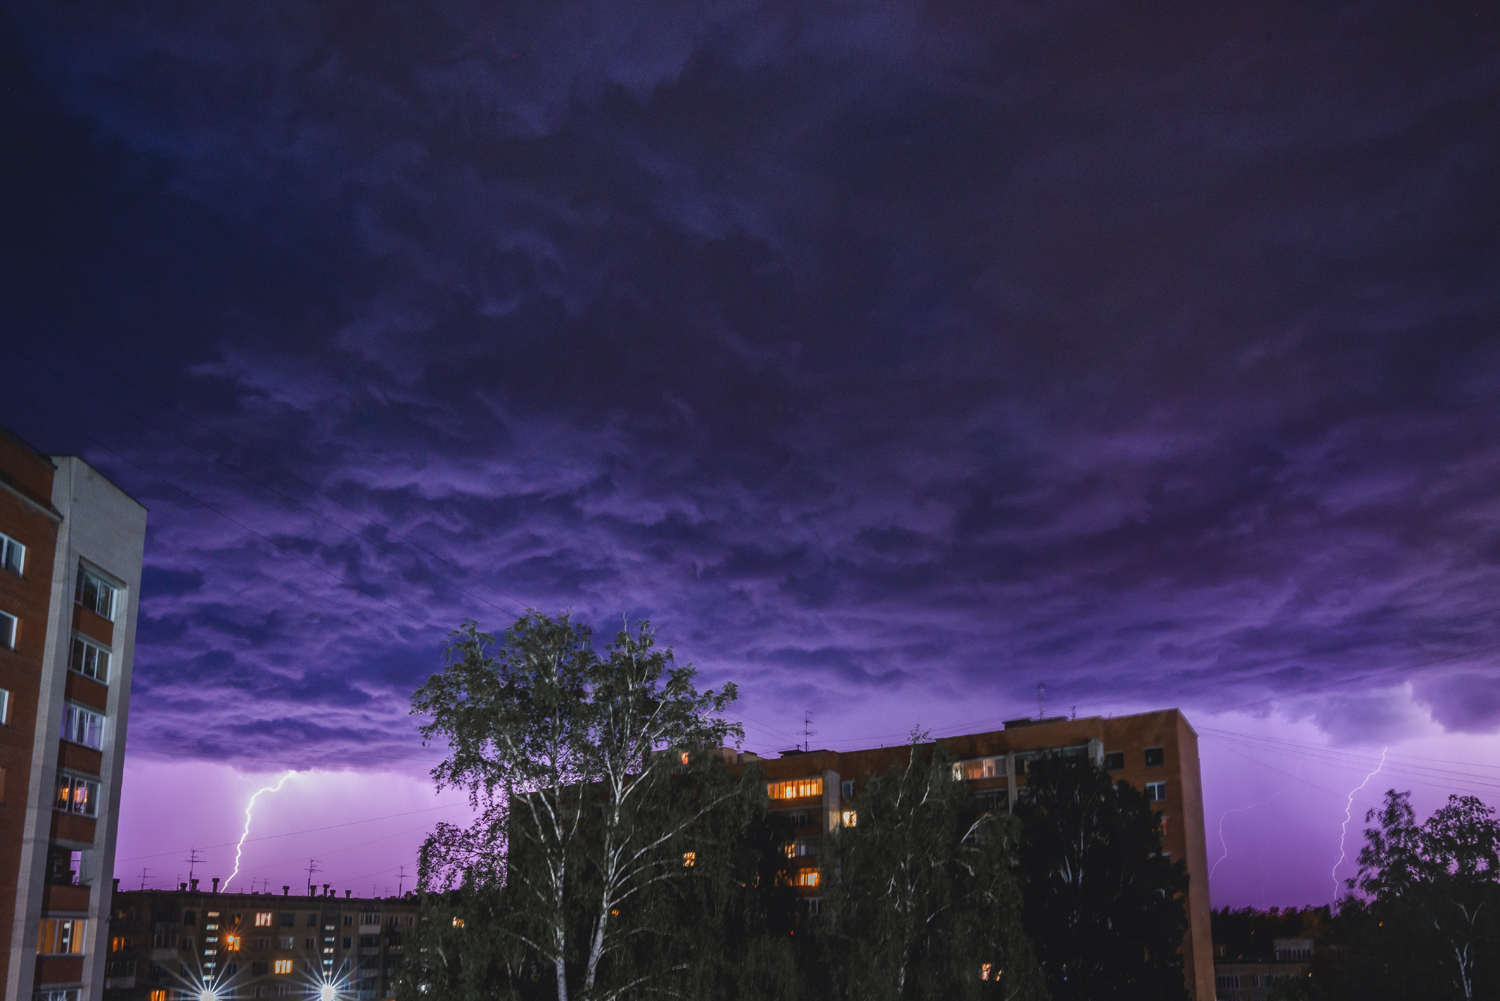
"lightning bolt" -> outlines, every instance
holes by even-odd
[[[1210,880],[1219,864],[1227,858],[1228,850],[1223,830],[1224,821],[1230,814],[1249,811],[1264,806],[1290,789],[1290,784],[1271,796],[1257,803],[1244,807],[1227,810],[1221,816],[1218,826],[1218,833],[1221,844],[1222,854],[1210,870]]]
[[[295,772],[288,772],[281,777],[275,785],[263,787],[252,794],[245,809],[245,824],[240,838],[236,848],[234,870],[225,881],[226,890],[231,880],[238,874],[240,866],[243,845],[248,835],[252,821],[253,809],[257,799],[264,793],[278,791]]]
[[[1382,770],[1385,763],[1388,747],[1382,749],[1381,759],[1376,769],[1366,775],[1360,784],[1350,791],[1347,797],[1345,815],[1341,830],[1340,855],[1331,872],[1334,885],[1334,900],[1337,901],[1339,884],[1337,869],[1346,861],[1346,845],[1347,829],[1351,819],[1352,803],[1354,795],[1359,791],[1377,774]]]

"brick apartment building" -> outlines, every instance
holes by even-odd
[[[330,997],[368,1001],[394,998],[394,980],[404,962],[404,950],[419,916],[416,895],[381,898],[310,896],[203,892],[194,881],[175,890],[116,891],[110,925],[105,1001],[179,1001],[183,999],[311,998]]]
[[[941,742],[975,796],[999,808],[1011,810],[1025,788],[1027,762],[1038,755],[1057,752],[1083,754],[1114,776],[1144,791],[1162,817],[1165,850],[1171,858],[1185,860],[1190,878],[1187,905],[1190,926],[1182,946],[1188,988],[1195,1001],[1211,1001],[1215,998],[1206,853],[1197,735],[1179,711],[1167,710],[1106,719],[1101,717],[1009,720],[1003,730],[944,738]],[[818,839],[832,829],[857,821],[859,793],[867,780],[907,761],[908,747],[900,746],[844,752],[821,750],[783,752],[778,758],[763,760],[751,753],[739,753],[738,762],[758,761],[766,778],[773,809],[790,815],[796,838],[790,850],[802,863],[794,879],[805,897],[816,901],[821,877],[817,864]]]
[[[43,455],[0,428],[0,904],[0,975],[5,998],[41,1001],[97,1001],[103,988],[105,916],[109,908],[134,639],[147,510],[77,457]]]

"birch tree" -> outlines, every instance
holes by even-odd
[[[1044,997],[1020,923],[1020,898],[1014,867],[1014,829],[1009,817],[982,810],[953,775],[952,764],[940,746],[923,748],[924,734],[913,732],[906,765],[867,780],[855,803],[857,823],[831,833],[820,850],[825,955],[834,996],[867,1001],[1001,997],[1016,1000]]]
[[[1101,999],[1156,1001],[1187,998],[1179,950],[1188,924],[1184,903],[1188,882],[1185,864],[1162,856],[1160,821],[1141,792],[1124,783],[1112,784],[1107,774],[1081,755],[1032,758],[1025,795],[1018,807],[1021,829],[1019,860],[1024,875],[1025,927],[1035,948],[1053,1001],[1097,1001]]]
[[[1456,795],[1419,825],[1406,794],[1388,790],[1381,808],[1366,815],[1377,823],[1367,830],[1359,858],[1360,871],[1347,885],[1362,892],[1364,899],[1347,899],[1341,911],[1358,929],[1355,960],[1349,964],[1348,991],[1370,998],[1422,996],[1466,1001],[1500,998],[1500,830],[1493,811],[1476,797]]]
[[[509,966],[518,985],[532,983],[538,969],[545,971],[559,1001],[608,1001],[637,995],[673,971],[642,960],[650,929],[638,919],[654,889],[694,873],[687,834],[742,796],[742,783],[730,782],[710,750],[743,733],[721,716],[737,695],[732,683],[717,692],[695,690],[693,668],[676,664],[670,650],[658,649],[648,624],[620,631],[600,655],[588,628],[565,617],[552,618],[532,611],[517,619],[499,644],[470,621],[450,636],[445,666],[413,695],[413,711],[428,718],[420,728],[425,741],[445,740],[449,754],[432,772],[438,786],[466,788],[477,817],[469,827],[440,824],[419,855],[419,882],[427,892],[459,887],[471,894],[501,893],[515,913],[488,928],[511,942]]]

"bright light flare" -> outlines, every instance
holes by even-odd
[[[1346,847],[1347,829],[1351,821],[1352,804],[1354,795],[1365,787],[1368,782],[1383,769],[1388,751],[1388,747],[1382,749],[1381,758],[1377,768],[1365,776],[1361,783],[1349,792],[1346,802],[1345,815],[1341,829],[1340,852],[1339,858],[1334,865],[1332,872],[1332,876],[1334,887],[1334,901],[1338,901],[1339,881],[1337,875],[1337,869],[1346,861]]]
[[[240,868],[243,845],[248,836],[252,821],[253,809],[257,799],[265,792],[277,792],[295,772],[290,771],[285,774],[272,786],[263,787],[252,794],[245,809],[245,823],[236,850],[234,869],[230,876],[225,880],[225,888],[227,889],[231,880],[237,876]]]

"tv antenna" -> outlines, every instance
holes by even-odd
[[[401,896],[404,888],[404,865],[399,866],[398,879],[398,896]]]
[[[323,871],[318,865],[315,859],[310,858],[307,869],[308,877],[308,896],[314,896],[315,885],[313,881],[313,877],[315,873]]]
[[[818,731],[811,729],[810,711],[804,710],[804,729],[803,729],[804,743],[803,749],[805,753],[810,750],[810,737],[817,734]]]
[[[1038,717],[1038,722],[1042,721],[1045,717],[1046,688],[1044,683],[1038,683],[1037,689],[1038,691],[1038,704],[1039,708]]]
[[[149,870],[147,867],[143,867],[141,871],[141,879],[140,888],[143,892],[145,885],[146,877]]]
[[[189,877],[190,885],[193,879],[195,864],[201,864],[204,860],[200,855],[196,848],[190,849],[190,856],[188,860],[190,864]]]

